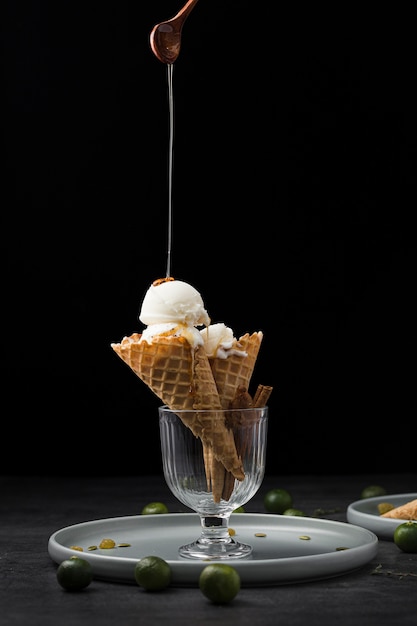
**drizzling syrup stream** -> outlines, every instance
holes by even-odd
[[[150,39],[151,48],[155,55],[159,60],[167,65],[168,100],[169,106],[169,144],[168,167],[168,228],[167,261],[166,277],[171,277],[172,236],[173,222],[172,200],[173,178],[174,127],[173,68],[174,70],[174,62],[178,57],[181,46],[181,37],[183,24],[198,0],[188,0],[181,10],[170,20],[155,25],[151,32]]]
[[[172,206],[173,173],[173,158],[174,136],[174,108],[173,85],[173,74],[174,64],[167,64],[167,71],[168,92],[169,114],[169,131],[168,176],[168,230],[167,253],[167,259],[166,276],[167,278],[171,276],[172,234],[173,215]]]

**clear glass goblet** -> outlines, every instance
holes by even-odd
[[[224,410],[172,410],[163,405],[159,410],[159,419],[162,459],[165,480],[173,495],[183,504],[200,515],[201,533],[197,539],[188,544],[179,547],[179,554],[183,557],[193,559],[225,559],[244,558],[251,555],[252,547],[237,540],[229,534],[229,519],[234,510],[246,504],[257,492],[264,478],[265,470],[268,417],[268,407]],[[243,472],[236,478],[236,472],[228,471],[214,455],[223,440],[228,454],[234,446]],[[214,435],[213,446],[210,438]]]

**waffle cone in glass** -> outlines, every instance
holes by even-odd
[[[247,333],[238,339],[234,339],[230,352],[227,358],[213,357],[209,357],[210,364],[216,384],[217,390],[219,394],[221,404],[224,409],[230,408],[231,404],[235,398],[239,388],[243,387],[248,390],[258,355],[263,335],[260,331],[251,334]]]
[[[226,409],[231,408],[242,389],[248,391],[263,336],[262,332],[258,331],[251,334],[247,333],[238,339],[234,339],[227,358],[215,357],[209,357],[209,361],[214,377],[222,408]],[[227,472],[219,463],[209,448],[206,452],[206,465],[209,476],[215,476],[218,488],[222,485],[221,496],[227,500],[232,492],[235,478],[231,472]],[[247,408],[251,405],[247,402],[246,406],[242,405],[238,408]],[[241,456],[241,450],[237,448],[239,456]],[[219,478],[223,473],[223,479]]]
[[[233,435],[220,413],[222,407],[213,374],[204,346],[193,347],[185,337],[170,335],[161,335],[153,337],[152,342],[140,341],[142,335],[135,333],[119,342],[111,344],[112,348],[134,372],[171,410],[178,411],[185,410],[194,412],[180,414],[195,436],[200,438],[206,449],[211,451],[216,460],[221,463],[223,475],[225,469],[238,480],[243,480],[244,473],[241,461],[237,453]],[[204,420],[204,409],[219,410],[219,419],[214,425],[213,420]],[[215,483],[217,478],[222,481],[222,476],[208,475],[208,480]],[[218,497],[220,486],[213,485],[213,493]]]

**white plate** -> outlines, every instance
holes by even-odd
[[[410,493],[406,494],[386,495],[376,497],[358,500],[350,504],[347,509],[347,521],[368,529],[377,534],[378,537],[393,540],[393,535],[397,526],[407,520],[400,520],[381,517],[377,508],[379,503],[387,502],[392,504],[397,507],[417,498],[417,493]]]
[[[227,560],[239,571],[242,585],[261,586],[326,578],[341,575],[362,567],[376,555],[378,547],[378,539],[374,533],[348,523],[305,517],[242,513],[231,515],[230,525],[236,532],[236,539],[252,545],[253,551],[251,558]],[[50,536],[48,544],[49,555],[57,564],[74,555],[81,555],[91,563],[95,578],[135,584],[134,569],[138,559],[148,555],[157,555],[163,558],[172,566],[172,585],[194,586],[198,584],[198,576],[208,561],[195,561],[178,557],[178,547],[197,538],[200,532],[199,518],[193,513],[164,514],[131,516],[89,521],[58,530]],[[98,545],[103,538],[111,538],[117,543],[129,543],[130,547],[87,551],[88,546]],[[74,544],[83,547],[82,553],[69,548]],[[266,533],[265,537],[256,537],[254,533]],[[308,540],[299,537],[308,536]]]

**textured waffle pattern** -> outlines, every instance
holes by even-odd
[[[383,514],[381,517],[397,519],[410,520],[417,520],[417,499],[395,508]]]
[[[203,346],[193,349],[187,340],[183,337],[164,335],[154,337],[152,343],[140,342],[141,335],[136,333],[129,337],[125,337],[120,344],[110,344],[113,349],[148,387],[172,410],[197,410],[201,413],[181,413],[181,417],[194,434],[202,440],[203,444],[212,448],[214,456],[239,480],[243,479],[244,474],[241,462],[237,454],[233,434],[226,426],[223,414],[220,413],[221,405],[210,364]],[[219,414],[216,420],[204,413],[204,409],[219,409]]]
[[[191,347],[188,341],[184,337],[160,336],[157,341],[150,343],[145,342],[139,343],[141,335],[136,333],[129,337],[125,337],[120,344],[112,344],[113,348],[117,353],[141,379],[166,405],[175,410],[182,409],[194,409],[194,398],[192,381],[193,373],[193,359]]]
[[[227,359],[217,358],[210,359],[210,363],[220,398],[221,404],[224,409],[229,408],[231,403],[235,396],[239,387],[243,387],[248,390],[263,336],[261,331],[251,334],[247,333],[234,342],[232,348],[236,350],[246,352],[248,356],[240,356],[232,353]]]

